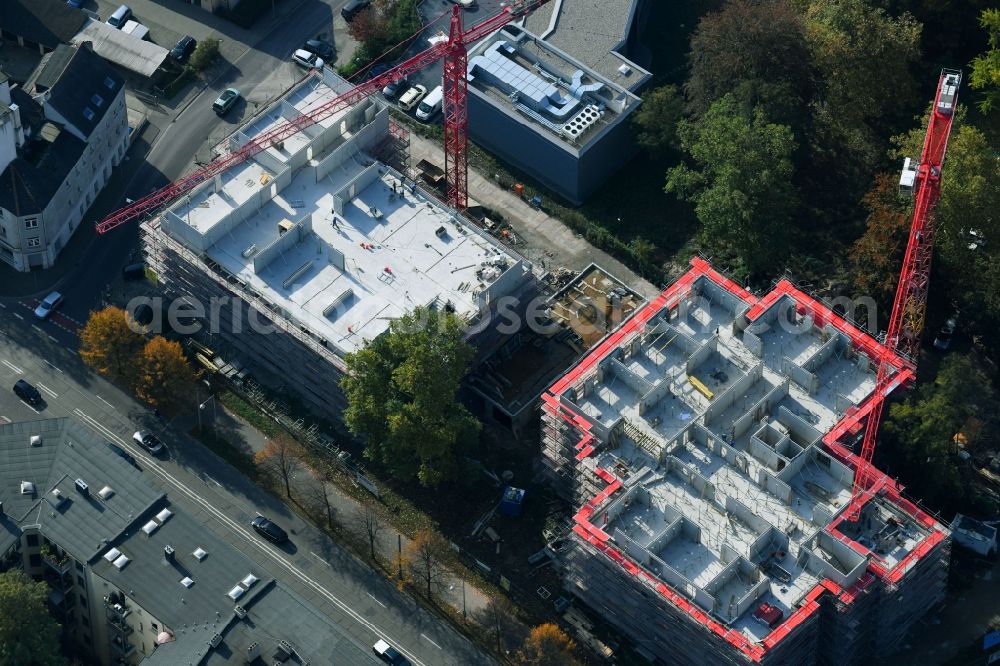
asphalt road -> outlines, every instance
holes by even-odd
[[[15,421],[68,416],[76,417],[103,437],[129,450],[152,479],[164,488],[171,500],[202,520],[224,538],[249,555],[277,579],[306,598],[345,630],[359,646],[370,648],[378,638],[384,638],[404,651],[417,666],[493,663],[491,659],[441,620],[423,609],[393,585],[319,531],[302,521],[296,514],[180,430],[155,420],[146,408],[86,368],[76,353],[76,336],[55,321],[35,321],[28,304],[10,301],[0,304],[0,420]],[[271,517],[291,534],[291,545],[285,548],[274,547],[253,534],[247,525],[258,512]],[[154,459],[133,445],[130,436],[141,427],[156,432],[167,445],[168,455]],[[39,411],[17,399],[10,389],[18,378],[25,378],[40,390],[47,404]]]

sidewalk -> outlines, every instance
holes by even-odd
[[[468,178],[470,205],[474,202],[499,211],[509,219],[517,235],[526,241],[526,246],[517,246],[518,250],[530,260],[546,270],[554,270],[562,266],[578,272],[591,263],[597,263],[647,298],[655,297],[661,291],[603,250],[596,248],[580,235],[544,211],[533,208],[511,191],[505,190],[492,179],[470,168]],[[444,163],[443,148],[436,142],[410,132],[411,161],[415,163],[422,159],[443,167]]]
[[[219,404],[214,416],[210,408],[203,411],[203,427],[207,429],[214,427],[227,441],[245,455],[251,457],[265,448],[269,438],[258,430],[226,410]],[[364,505],[333,484],[326,484],[337,521],[341,528],[367,544],[367,537],[357,524],[358,510]],[[463,588],[461,575],[453,574],[443,584],[437,599],[448,603],[459,614],[463,613]],[[396,530],[386,523],[376,543],[377,552],[393,569],[398,559]],[[294,474],[291,485],[293,497],[301,501],[315,493],[316,480],[304,466]],[[487,606],[489,596],[467,582],[464,586],[464,611],[470,619]],[[197,429],[198,423],[194,414],[176,418],[171,427],[190,432]],[[410,540],[406,535],[400,535],[404,553]],[[279,500],[288,501],[284,496],[279,495]],[[213,424],[212,419],[217,417],[217,422]]]

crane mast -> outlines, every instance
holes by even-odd
[[[201,184],[299,132],[328,118],[374,94],[390,83],[404,79],[443,58],[445,161],[449,203],[458,210],[465,210],[468,201],[467,186],[467,47],[548,2],[549,0],[515,0],[497,14],[465,30],[463,26],[461,6],[453,6],[448,41],[440,42],[383,73],[355,86],[293,119],[254,137],[237,150],[221,156],[198,170],[115,211],[97,223],[96,230],[100,235],[131,221],[154,214],[167,204]]]
[[[889,362],[893,352],[897,352],[910,366],[915,368],[921,334],[924,328],[928,288],[936,227],[934,217],[940,194],[942,168],[956,108],[961,72],[947,69],[941,72],[918,167],[909,169],[909,159],[905,163],[900,185],[914,193],[915,203],[911,227],[885,339],[886,355],[878,360],[877,378],[854,479],[852,501],[847,511],[847,518],[853,521],[859,518],[861,509],[868,497],[878,490],[879,475],[873,475],[871,465],[888,385],[894,381],[895,367]]]

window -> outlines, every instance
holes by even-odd
[[[76,562],[76,569],[81,572],[83,571],[83,566],[81,562]]]
[[[26,537],[26,543],[28,547],[39,547],[39,538],[37,534],[28,534]]]
[[[40,247],[40,239],[36,237],[27,239],[27,246],[30,248],[35,248]]]
[[[159,631],[159,627],[157,623],[151,623],[151,629],[153,632],[157,632]]]
[[[103,99],[99,94],[95,94],[91,97],[91,101],[96,107],[100,108],[103,104]]]
[[[33,229],[38,227],[38,220],[37,216],[32,218],[25,218],[25,229]]]
[[[79,586],[85,588],[86,586],[86,580],[82,575],[78,575],[77,577]]]
[[[29,565],[32,567],[37,567],[41,566],[41,559],[39,553],[34,553],[29,555]]]
[[[84,117],[88,120],[93,120],[95,116],[94,111],[92,110],[88,107],[86,107],[83,112]]]
[[[7,235],[6,228],[2,226],[0,226],[0,237],[6,238]]]
[[[104,80],[104,86],[110,90],[113,90],[115,86],[115,82],[112,78],[108,77],[107,76]]]

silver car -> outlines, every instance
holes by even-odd
[[[164,446],[160,440],[147,430],[135,432],[132,439],[139,445],[151,454],[155,455],[164,450]]]
[[[37,307],[34,311],[36,317],[43,320],[48,318],[48,316],[63,302],[63,296],[58,292],[54,291],[47,296]]]

